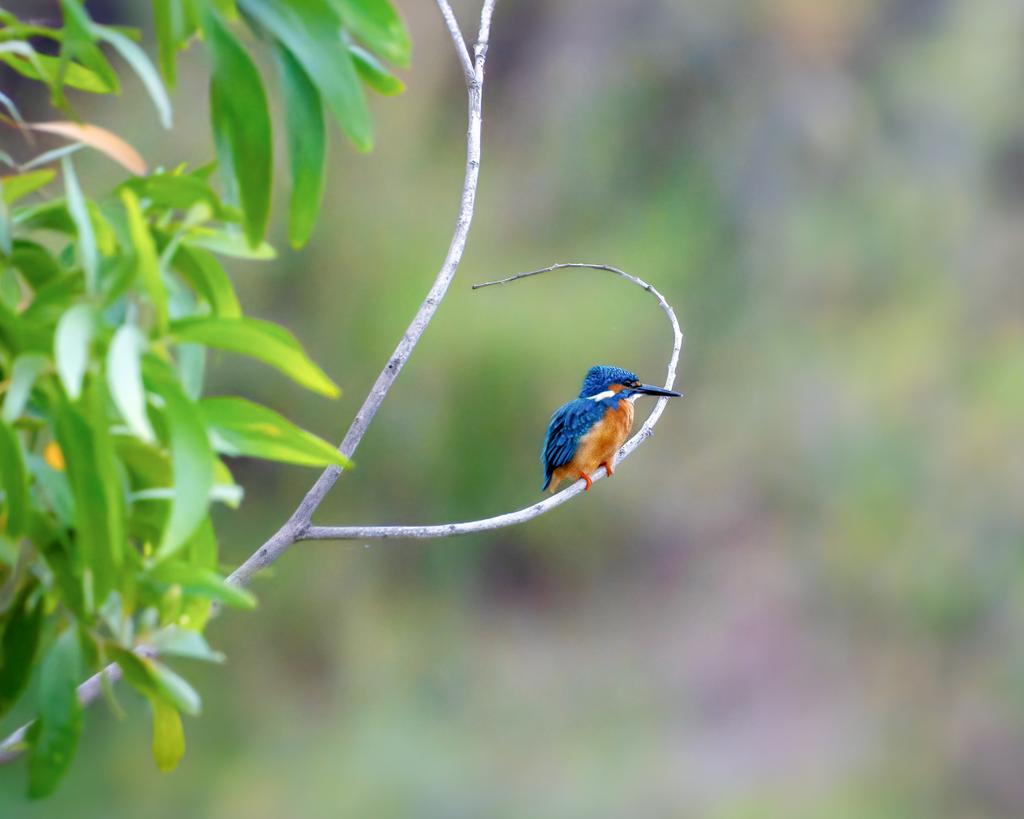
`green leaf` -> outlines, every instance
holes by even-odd
[[[154,697],[149,700],[152,710],[152,724],[153,728],[152,751],[158,769],[162,772],[169,772],[175,769],[185,752],[185,738],[180,715],[177,709],[158,698]]]
[[[335,397],[340,394],[340,390],[315,363],[310,360],[290,331],[272,323],[249,318],[227,319],[212,317],[191,317],[172,322],[171,335],[179,341],[198,343],[256,358],[278,369],[306,388],[330,397]]]
[[[66,473],[55,470],[40,456],[29,453],[26,457],[26,463],[39,498],[40,505],[45,509],[51,509],[60,525],[65,528],[71,528],[74,524],[74,500]],[[37,515],[31,523],[36,524],[41,518]],[[79,597],[82,591],[78,588]],[[58,578],[63,582],[66,578]],[[65,582],[65,588],[69,588]]]
[[[96,318],[91,306],[87,304],[77,304],[63,314],[56,327],[54,349],[57,372],[69,396],[75,401],[80,397],[82,384],[89,362],[90,349],[96,326]]]
[[[138,274],[156,310],[158,327],[162,330],[166,328],[168,320],[168,295],[162,279],[159,258],[153,238],[136,196],[130,188],[122,188],[121,197],[127,214],[129,231],[136,255]]]
[[[264,235],[269,217],[272,183],[272,128],[266,94],[258,70],[246,51],[232,35],[219,16],[209,5],[204,5],[203,27],[213,64],[211,83],[211,110],[215,141],[222,171],[232,179],[237,188],[244,217],[245,234],[251,246],[257,246]]]
[[[372,122],[364,93],[351,57],[340,36],[341,20],[329,0],[293,0],[287,4],[264,0],[240,0],[240,6],[288,49],[316,85],[338,123],[359,150],[370,150],[373,140]]]
[[[219,254],[237,258],[257,260],[267,260],[276,258],[276,253],[272,246],[264,241],[255,246],[250,246],[244,236],[239,233],[209,228],[194,228],[189,233],[184,241],[184,245],[203,248]]]
[[[19,355],[15,360],[12,367],[9,386],[3,403],[2,418],[8,423],[12,423],[20,417],[28,400],[36,380],[48,365],[48,359],[43,355],[35,353]]]
[[[47,168],[2,178],[3,198],[4,202],[9,205],[41,188],[53,180],[56,174],[54,169]]]
[[[411,56],[411,43],[406,27],[392,5],[386,0],[332,0],[339,9],[345,25],[355,36],[376,52],[391,62],[401,67],[408,67]]]
[[[28,473],[17,432],[6,423],[0,423],[0,476],[5,494],[6,518],[6,533],[12,537],[20,536],[27,528],[31,510],[30,503]]]
[[[142,693],[148,696],[158,696],[158,690],[152,673],[150,660],[133,652],[115,645],[108,645],[107,650],[111,658],[120,666],[125,680]]]
[[[206,398],[199,403],[216,450],[226,455],[242,455],[309,466],[336,465],[346,467],[351,465],[350,461],[328,442],[296,426],[272,410],[241,398]]]
[[[48,651],[42,663],[39,683],[38,720],[30,732],[30,747],[28,763],[28,794],[30,798],[38,798],[51,794],[72,761],[81,732],[82,722],[82,710],[76,694],[76,687],[81,675],[81,653],[75,628],[67,628]]]
[[[16,600],[9,614],[0,643],[0,717],[7,713],[24,691],[35,664],[43,620],[43,595],[34,593],[37,587],[33,584],[26,587]]]
[[[405,89],[404,83],[387,70],[385,66],[370,52],[358,45],[353,43],[349,48],[358,72],[363,81],[380,94],[387,96],[394,96],[402,93]]]
[[[163,698],[185,713],[196,716],[201,710],[201,701],[197,692],[186,680],[159,661],[149,660],[148,664],[155,680],[158,689]]]
[[[64,270],[50,252],[40,244],[25,240],[15,240],[12,249],[11,264],[20,271],[25,279],[34,290],[38,291],[43,286],[63,276]]]
[[[89,412],[89,418],[63,398],[52,406],[54,429],[63,458],[74,501],[77,550],[86,569],[90,574],[94,600],[102,601],[116,584],[119,559],[124,547],[123,538],[120,486],[112,465],[106,439],[108,421],[102,414],[102,405],[97,407],[96,390],[92,390],[91,400],[83,403],[83,409]]]
[[[308,241],[316,222],[322,203],[325,179],[326,133],[320,94],[299,63],[287,49],[279,45],[274,50],[279,67],[287,110],[288,144],[292,186],[289,208],[288,234],[292,247],[301,247]]]
[[[142,356],[148,345],[147,339],[135,325],[122,325],[115,333],[108,350],[106,378],[112,399],[125,422],[134,435],[148,443],[155,441],[155,436],[147,415],[141,365]]]
[[[130,66],[139,78],[153,102],[162,126],[166,129],[172,128],[172,110],[170,100],[158,73],[143,50],[136,43],[113,28],[93,25],[92,30],[97,37],[113,46]]]
[[[229,278],[213,254],[203,248],[179,246],[173,258],[173,263],[198,293],[211,307],[216,315],[223,318],[241,318],[241,310],[236,294]]]
[[[172,88],[176,85],[176,61],[179,44],[183,38],[181,32],[183,17],[183,9],[178,0],[152,0],[155,33],[158,45],[158,61],[160,70],[168,86]]]
[[[156,632],[148,643],[159,655],[164,656],[172,655],[210,662],[219,663],[224,662],[226,656],[222,653],[211,649],[203,635],[196,631],[174,625],[170,625]]]
[[[155,558],[162,561],[182,548],[207,515],[210,491],[213,485],[213,470],[214,458],[199,410],[187,397],[167,365],[151,355],[146,355],[143,364],[144,379],[148,388],[163,398],[169,430],[174,492],[166,525]]]
[[[256,605],[256,598],[247,590],[228,583],[215,570],[205,567],[185,564],[179,561],[170,561],[153,567],[147,575],[154,581],[163,584],[180,586],[185,594],[203,597],[242,609],[253,609]]]
[[[224,211],[224,206],[210,186],[208,181],[194,174],[174,173],[155,173],[145,177],[135,177],[124,184],[135,191],[139,197],[165,207],[185,211],[200,203],[205,203],[215,215]]]
[[[70,158],[66,156],[61,159],[62,172],[64,177],[68,212],[77,232],[79,257],[85,277],[87,291],[93,294],[96,290],[98,266],[99,262],[96,235],[86,202],[82,192]]]
[[[34,53],[31,58],[23,54],[13,53],[0,53],[0,60],[22,75],[31,79],[43,81],[52,86],[57,82],[60,63],[60,58]],[[74,62],[67,64],[64,76],[64,84],[69,87],[91,93],[106,94],[113,90],[99,75]]]
[[[113,93],[119,93],[120,89],[117,75],[99,48],[94,41],[92,32],[93,24],[80,0],[61,0],[64,22],[64,33],[61,52],[61,75],[71,59],[75,59],[100,78]]]

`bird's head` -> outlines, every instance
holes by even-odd
[[[579,397],[599,400],[617,395],[623,398],[637,397],[641,395],[648,395],[672,397],[681,397],[681,393],[641,383],[636,374],[627,370],[612,366],[598,365],[590,368],[584,380]]]

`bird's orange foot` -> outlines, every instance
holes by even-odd
[[[581,479],[585,480],[586,484],[584,491],[589,491],[592,485],[592,480],[589,475],[584,472],[580,471],[579,476]]]
[[[610,461],[606,461],[601,464],[601,466],[604,466],[606,470],[609,477],[614,474],[612,466]]]

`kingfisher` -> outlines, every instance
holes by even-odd
[[[618,367],[598,365],[590,368],[585,377],[579,397],[567,403],[555,411],[549,424],[542,448],[540,460],[544,468],[544,482],[541,489],[554,493],[559,483],[567,479],[574,481],[582,478],[586,483],[585,491],[592,486],[591,472],[604,465],[609,476],[613,475],[612,460],[631,432],[634,419],[634,402],[642,395],[681,397],[681,393],[641,383],[635,373]]]

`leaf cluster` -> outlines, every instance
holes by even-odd
[[[251,608],[252,594],[226,583],[219,570],[218,541],[209,513],[213,504],[237,505],[243,497],[225,458],[245,456],[316,467],[350,465],[333,446],[266,407],[236,396],[204,397],[204,368],[209,351],[254,357],[319,395],[334,397],[340,390],[282,326],[244,315],[221,259],[274,255],[264,240],[272,191],[271,121],[264,82],[250,50],[264,46],[272,52],[285,96],[292,185],[288,236],[297,246],[310,238],[323,190],[326,148],[325,107],[358,148],[369,149],[373,135],[363,85],[391,94],[403,88],[381,60],[407,65],[410,45],[402,23],[386,0],[153,0],[159,70],[136,42],[137,32],[93,22],[80,0],[62,0],[63,26],[51,27],[25,22],[0,9],[0,61],[47,87],[53,106],[71,112],[68,90],[116,94],[121,84],[109,57],[117,53],[142,80],[161,122],[170,127],[177,54],[200,39],[210,56],[211,120],[218,162],[132,176],[103,196],[88,195],[77,178],[74,153],[84,146],[96,147],[135,171],[142,161],[126,142],[102,129],[74,122],[25,123],[11,98],[0,93],[10,123],[71,138],[74,142],[21,164],[0,153],[9,170],[0,183],[0,719],[33,688],[36,718],[28,735],[28,793],[34,797],[50,794],[72,761],[83,723],[75,688],[84,675],[116,660],[128,681],[152,705],[154,757],[161,770],[173,769],[185,748],[180,714],[200,711],[199,694],[165,661],[172,656],[219,661],[201,634],[214,603]],[[41,42],[56,44],[57,55],[47,54]]]

